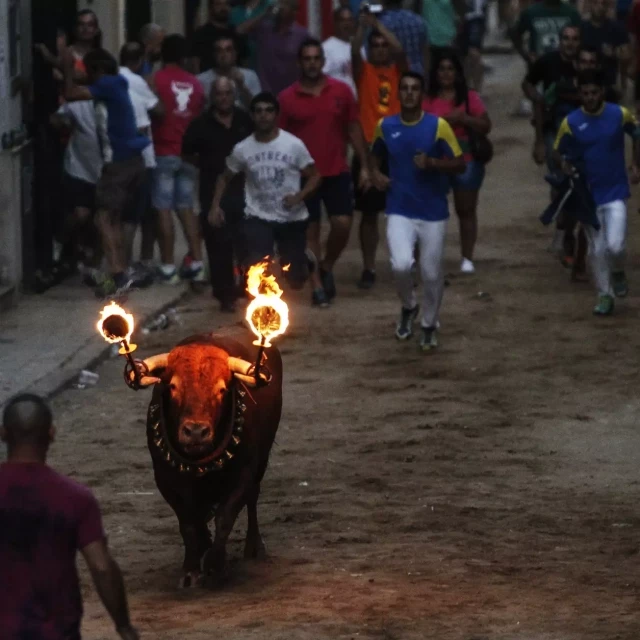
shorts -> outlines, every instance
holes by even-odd
[[[110,212],[116,219],[121,219],[130,201],[138,191],[139,184],[143,180],[145,169],[144,162],[141,156],[136,157],[123,161],[104,164],[101,177],[96,186],[96,209]]]
[[[485,165],[474,160],[469,160],[466,165],[465,173],[450,176],[450,182],[451,188],[455,191],[477,191],[481,188],[485,175]]]
[[[292,287],[302,287],[308,278],[308,262],[306,254],[306,236],[307,220],[284,223],[267,221],[253,216],[247,216],[244,221],[244,234],[246,246],[246,266],[248,267],[259,262],[266,256],[274,256],[276,248],[282,266],[290,265],[288,270],[284,272],[285,277]]]
[[[465,20],[460,37],[459,47],[463,56],[467,55],[470,49],[475,49],[482,50],[486,28],[486,18],[482,17]]]
[[[351,216],[353,213],[353,186],[350,173],[346,172],[336,176],[324,177],[320,186],[316,192],[305,201],[309,212],[309,222],[319,222],[321,218],[321,205],[324,203],[328,216]]]
[[[77,208],[86,208],[93,211],[95,209],[96,195],[96,184],[94,184],[68,174],[64,174],[63,178],[64,198],[68,209],[73,210]]]
[[[196,167],[184,161],[178,156],[157,156],[156,161],[157,165],[154,171],[152,191],[152,203],[154,208],[161,210],[172,210],[177,211],[193,209],[194,203],[194,192],[197,174]]]
[[[354,186],[355,198],[354,210],[361,212],[366,215],[376,214],[386,209],[386,192],[377,190],[373,185],[366,191],[362,191],[358,186],[360,167],[360,162],[358,156],[354,155],[352,163],[352,181]],[[384,166],[381,170],[386,173]]]
[[[135,194],[133,194],[128,203],[123,214],[123,222],[136,226],[141,223],[143,219],[147,216],[150,209],[151,186],[153,177],[153,169],[146,168],[142,179]]]

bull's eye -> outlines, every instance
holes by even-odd
[[[177,387],[178,386],[174,383],[170,383],[169,386],[170,391],[172,392],[176,391]]]

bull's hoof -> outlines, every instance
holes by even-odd
[[[229,578],[229,569],[226,560],[226,554],[221,554],[213,549],[209,549],[204,555],[202,561],[203,580],[202,583],[206,588],[221,588],[225,585]]]
[[[200,584],[202,579],[202,574],[198,571],[191,571],[193,572],[188,572],[180,579],[179,586],[180,589],[184,589],[193,588],[201,585]]]
[[[267,559],[267,552],[266,547],[261,537],[259,536],[255,539],[251,541],[248,537],[245,543],[244,554],[244,558],[252,560],[263,561]]]

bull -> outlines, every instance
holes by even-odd
[[[201,583],[221,583],[227,576],[226,544],[240,510],[247,506],[248,524],[244,551],[245,558],[260,558],[265,551],[258,524],[257,509],[261,481],[264,475],[281,416],[282,398],[282,360],[276,347],[269,348],[262,375],[261,384],[257,385],[252,363],[256,361],[257,351],[249,334],[229,334],[215,333],[188,337],[167,353],[152,356],[144,361],[144,374],[138,382],[139,387],[154,386],[147,416],[147,439],[158,489],[177,517],[185,551],[181,586],[188,587]],[[215,534],[213,541],[207,524],[215,518]]]

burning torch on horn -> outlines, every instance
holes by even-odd
[[[129,342],[135,326],[133,315],[128,313],[113,301],[101,311],[101,316],[97,324],[98,331],[108,343],[121,345],[118,353],[126,358],[127,362],[125,366],[124,376],[126,384],[135,390],[139,389],[141,377],[149,373],[148,369],[143,361],[133,359],[132,355],[138,346]],[[130,377],[133,372],[133,378]]]
[[[269,382],[269,376],[260,373],[265,349],[271,346],[271,341],[285,332],[289,324],[288,304],[281,298],[283,293],[274,276],[265,274],[270,263],[266,260],[249,268],[247,275],[247,290],[254,298],[248,305],[245,318],[256,338],[253,344],[259,347],[253,373],[257,386],[263,386]]]

